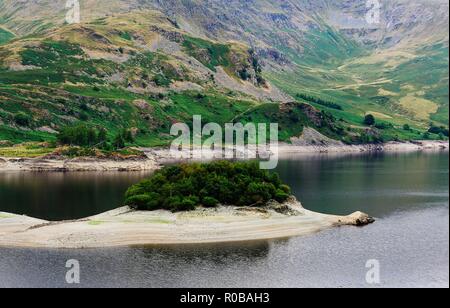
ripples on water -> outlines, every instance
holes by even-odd
[[[343,227],[304,237],[276,241],[227,245],[79,250],[56,250],[0,249],[0,287],[11,286],[65,286],[65,262],[69,259],[78,259],[81,264],[81,286],[138,287],[142,286],[151,287],[368,287],[365,281],[367,259],[380,260],[382,287],[449,286],[449,231],[448,154],[436,155],[414,154],[339,157],[335,158],[307,158],[285,159],[280,163],[279,171],[283,179],[289,183],[307,208],[330,213],[344,214],[361,209],[380,218],[375,224],[363,228]],[[109,180],[104,184],[100,178],[98,186],[112,185],[119,179]],[[120,183],[124,187],[139,178],[132,178]],[[110,192],[120,197],[116,189],[109,188]]]

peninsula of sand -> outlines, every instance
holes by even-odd
[[[304,209],[295,198],[291,196],[286,203],[269,202],[266,207],[260,208],[221,206],[214,208],[200,208],[194,211],[174,213],[166,211],[137,211],[124,207],[95,216],[84,219],[72,221],[50,222],[32,218],[5,213],[0,213],[0,247],[39,248],[64,248],[73,249],[130,246],[185,244],[223,243],[275,239],[306,235],[330,228],[347,225],[360,226],[375,222],[372,218],[360,211],[348,216],[335,216],[316,213]]]

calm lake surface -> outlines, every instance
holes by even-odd
[[[81,263],[81,287],[327,287],[449,287],[449,157],[447,152],[438,154],[423,153],[304,157],[286,157],[281,160],[278,169],[283,180],[288,183],[307,209],[334,214],[348,214],[359,209],[378,218],[376,223],[365,228],[343,227],[308,236],[274,241],[239,244],[79,250],[0,249],[0,287],[72,287],[65,283],[66,261],[74,258]],[[127,187],[148,175],[144,173],[111,173],[107,174],[79,173],[0,173],[0,210],[52,220],[81,218],[106,211],[121,204],[123,194]],[[380,262],[381,285],[366,284],[366,261],[374,259]]]

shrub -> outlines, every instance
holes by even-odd
[[[14,119],[15,123],[20,126],[27,127],[31,124],[32,119],[31,116],[30,116],[25,113],[21,112],[15,114]]]
[[[174,211],[182,211],[193,210],[197,206],[214,207],[219,204],[246,206],[263,206],[270,200],[275,199],[283,203],[290,195],[290,188],[282,183],[278,175],[260,169],[258,162],[243,162],[235,163],[224,161],[220,161],[207,164],[183,164],[166,167],[158,171],[151,177],[129,188],[125,196],[126,204],[135,208],[152,210],[163,209]],[[142,198],[143,194],[148,198]]]
[[[328,101],[318,98],[307,95],[305,94],[299,93],[295,96],[299,99],[301,99],[310,102],[315,103],[319,105],[333,109],[339,110],[343,110],[343,107],[337,103]]]
[[[57,137],[58,143],[65,145],[73,145],[80,146],[84,147],[93,146],[97,144],[105,142],[106,132],[102,129],[98,130],[92,127],[88,127],[87,125],[82,124],[75,126],[71,127],[67,127],[61,130]]]
[[[124,139],[122,134],[117,134],[115,138],[113,143],[113,147],[116,149],[123,149],[125,146],[125,139]]]
[[[368,126],[372,126],[375,125],[376,121],[374,116],[371,114],[369,114],[365,116],[363,123]]]
[[[275,200],[279,202],[283,202],[287,200],[289,198],[289,194],[284,191],[280,189],[278,190],[277,191],[275,195]]]
[[[148,210],[149,205],[152,200],[150,195],[148,194],[142,194],[138,195],[131,196],[126,200],[126,204],[134,206],[132,207],[139,210]]]
[[[216,207],[220,202],[216,199],[212,197],[204,197],[202,201],[202,205],[206,207]]]
[[[89,148],[87,148],[77,147],[72,146],[65,149],[61,152],[62,155],[70,157],[82,157],[80,156],[87,157],[94,157],[96,156],[96,152],[95,149]]]
[[[163,75],[162,74],[158,74],[153,77],[153,81],[157,86],[162,87],[166,87],[170,86],[171,82],[171,80],[167,78]]]
[[[393,125],[390,123],[376,123],[375,126],[375,128],[382,130],[393,128]]]
[[[431,125],[428,131],[430,134],[434,134],[438,135],[442,134],[444,136],[449,137],[449,132],[448,128],[442,127],[444,126],[439,127],[434,125]]]
[[[283,185],[285,184],[281,185],[280,186],[280,190],[287,194],[291,194],[291,188],[287,185]]]

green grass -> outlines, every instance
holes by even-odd
[[[307,110],[311,110],[308,104],[293,103],[289,104],[285,104],[282,111],[280,104],[266,104],[258,106],[246,112],[235,120],[245,123],[266,123],[268,130],[270,123],[278,123],[279,127],[279,141],[289,142],[291,137],[299,137],[305,127],[311,127],[316,129],[328,137],[336,139],[341,139],[344,135],[343,129],[339,123],[328,113],[316,111],[311,111],[310,114],[314,114],[315,118],[320,119],[317,123],[314,119],[307,115]],[[269,134],[266,135],[269,139]]]
[[[13,218],[14,216],[6,214],[4,214],[0,213],[0,219],[4,219]]]
[[[0,45],[2,45],[8,42],[14,38],[15,36],[15,35],[7,30],[0,27]]]
[[[25,144],[23,145],[11,147],[0,147],[0,156],[5,157],[12,157],[31,158],[40,157],[54,152],[55,148],[50,148],[37,145],[27,145]]]
[[[88,222],[88,225],[93,226],[98,226],[104,223],[103,221],[92,220]]]
[[[185,39],[183,45],[188,54],[195,58],[207,67],[214,71],[215,71],[217,66],[221,66],[227,68],[231,66],[231,62],[229,58],[230,54],[230,49],[228,45],[222,44],[218,44],[205,40],[188,36],[185,36]]]
[[[105,35],[112,43],[108,46],[116,54],[128,54],[129,60],[121,64],[106,60],[94,60],[85,54],[82,47],[88,37],[76,37],[76,43],[66,41],[42,40],[40,45],[30,44],[18,53],[24,64],[35,68],[24,71],[10,71],[3,67],[1,59],[11,56],[14,50],[5,47],[0,51],[0,140],[9,140],[15,143],[54,140],[54,135],[37,131],[44,126],[60,128],[78,123],[106,127],[110,139],[123,129],[137,128],[136,145],[145,146],[157,146],[168,145],[173,137],[168,135],[172,124],[178,122],[191,123],[193,115],[202,115],[203,123],[214,122],[222,124],[235,120],[245,123],[255,122],[268,123],[277,122],[280,126],[280,140],[287,141],[293,136],[299,136],[306,126],[312,127],[329,137],[339,139],[347,138],[349,134],[361,134],[364,129],[362,121],[367,112],[375,113],[378,124],[385,123],[387,128],[378,131],[384,140],[399,140],[421,139],[431,120],[437,125],[448,126],[448,47],[439,44],[416,49],[417,57],[400,65],[394,70],[388,70],[381,64],[355,64],[353,59],[370,55],[367,51],[334,29],[324,24],[318,28],[301,34],[291,33],[292,29],[283,29],[293,35],[303,35],[302,53],[284,46],[275,46],[292,60],[291,70],[265,72],[264,77],[296,99],[298,103],[307,103],[324,112],[324,122],[318,125],[309,119],[301,108],[294,107],[287,113],[274,104],[261,104],[252,99],[240,99],[215,88],[211,81],[200,81],[183,64],[173,57],[159,52],[135,51],[127,53],[138,27],[117,29],[114,33],[103,34],[110,27],[103,18],[90,24],[97,34]],[[231,76],[239,78],[239,71],[252,63],[250,55],[236,46],[183,35],[183,51],[212,70],[221,65]],[[439,105],[438,112],[430,115],[429,121],[416,120],[398,105],[400,98],[412,93],[420,98],[432,101]],[[187,91],[179,93],[169,92],[163,95],[151,94],[138,94],[128,90],[130,86],[137,88],[152,84],[166,88],[176,81],[189,81],[200,84],[205,90],[201,92]],[[30,123],[25,127],[18,128],[15,119],[20,112],[30,118]],[[356,80],[372,82],[381,78],[390,79],[389,83],[378,85],[369,84],[357,86]],[[6,30],[0,28],[0,42],[11,39]],[[120,81],[110,82],[108,78],[115,74],[123,77]],[[148,107],[143,109],[135,100],[147,101]],[[321,100],[313,100],[295,96],[299,93]],[[393,92],[399,97],[381,93],[380,89]],[[413,131],[403,131],[403,124],[408,124]],[[35,27],[45,26],[41,21],[36,21]],[[411,86],[417,90],[407,90],[404,86]],[[423,93],[417,94],[420,89],[425,89]]]

